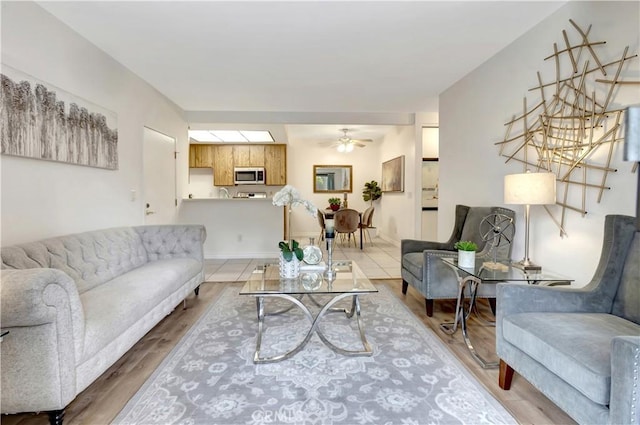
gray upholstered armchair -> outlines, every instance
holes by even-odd
[[[550,287],[504,283],[497,284],[497,310],[496,347],[500,362],[499,386],[508,391],[515,370],[579,423],[598,424],[640,424],[640,233],[634,226],[634,217],[611,215],[606,217],[603,245],[600,260],[593,279],[584,288]]]
[[[443,257],[455,258],[458,254],[453,245],[458,241],[465,240],[476,242],[479,250],[476,257],[481,258],[493,259],[494,248],[493,244],[483,241],[480,232],[480,224],[483,218],[491,214],[498,213],[515,219],[515,214],[513,210],[500,207],[472,207],[461,205],[456,205],[454,229],[448,241],[443,243],[410,239],[401,240],[401,274],[403,281],[402,293],[406,294],[409,284],[425,296],[426,316],[433,316],[433,299],[456,299],[458,295],[458,284],[456,273],[439,259]],[[495,285],[481,285],[478,290],[478,297],[489,298],[495,311]],[[511,243],[498,247],[497,259],[509,259],[511,252]]]

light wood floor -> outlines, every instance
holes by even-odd
[[[196,298],[192,294],[188,299],[188,308],[184,311],[181,304],[95,382],[78,396],[67,408],[64,423],[71,424],[101,425],[110,423],[192,325],[201,315],[211,301],[217,299],[224,288],[231,285],[240,288],[240,283],[207,283],[201,285],[200,295]],[[498,369],[482,369],[470,356],[459,332],[450,337],[439,330],[439,323],[452,320],[455,303],[446,301],[436,303],[433,318],[428,318],[424,311],[424,299],[410,288],[406,296],[401,294],[401,280],[373,280],[377,285],[387,285],[427,326],[431,328],[472,373],[512,414],[522,424],[575,424],[572,420],[549,400],[516,374],[510,391],[503,391],[498,386]],[[495,359],[495,328],[480,325],[470,321],[470,334],[479,353],[488,360]],[[32,425],[49,423],[46,414],[32,414],[2,415],[1,420],[2,425]],[[488,305],[480,303],[480,309],[490,315]]]

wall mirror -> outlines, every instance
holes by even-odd
[[[337,193],[352,192],[352,165],[313,165],[314,193]]]

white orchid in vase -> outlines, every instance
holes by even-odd
[[[287,207],[288,217],[288,244],[289,251],[293,251],[295,247],[294,246],[295,241],[292,240],[291,235],[291,211],[294,206],[302,205],[311,216],[316,216],[318,210],[316,206],[310,202],[301,198],[300,194],[297,189],[290,185],[286,185],[273,196],[272,202],[274,206]],[[282,249],[282,242],[280,246]]]

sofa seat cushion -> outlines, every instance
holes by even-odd
[[[190,280],[197,276],[202,270],[202,263],[192,258],[179,258],[150,262],[113,279],[82,294],[81,299],[85,314],[85,333],[83,355],[77,362],[79,364],[90,358],[130,327],[135,325],[138,320]]]
[[[423,252],[412,252],[405,254],[402,258],[402,266],[410,272],[416,278],[421,280],[423,275],[422,266],[423,268]]]
[[[609,405],[611,380],[611,343],[615,336],[640,334],[640,326],[634,323],[613,315],[596,313],[523,313],[511,315],[504,318],[502,329],[504,339],[516,346],[526,354],[547,367],[551,371],[594,402],[604,405]]]

